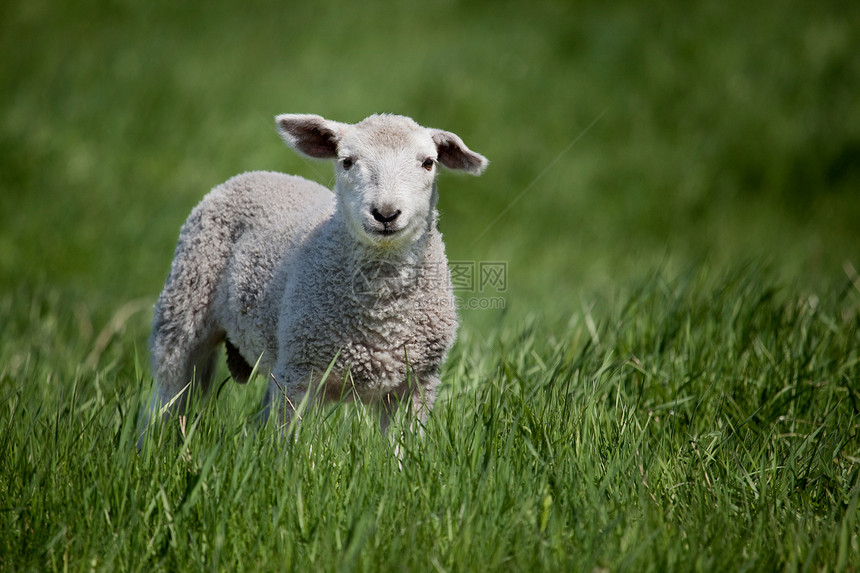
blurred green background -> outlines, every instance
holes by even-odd
[[[482,178],[442,175],[441,225],[452,261],[505,261],[508,265],[507,313],[562,319],[585,303],[661,269],[674,274],[696,264],[720,268],[749,260],[766,261],[787,281],[809,289],[844,276],[847,262],[860,269],[860,8],[848,2],[510,2],[277,2],[268,0],[175,2],[12,0],[0,6],[0,287],[8,311],[46,293],[99,328],[127,300],[155,299],[166,276],[180,225],[208,189],[239,172],[262,169],[294,172],[330,185],[332,167],[297,157],[278,140],[271,118],[281,112],[308,112],[351,123],[375,112],[402,113],[425,125],[451,130],[493,162]],[[490,311],[465,312],[466,323],[484,321]],[[131,335],[143,340],[145,325]]]

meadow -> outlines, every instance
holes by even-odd
[[[7,571],[536,571],[856,571],[860,562],[860,139],[860,9],[837,2],[657,2],[471,1],[330,3],[214,0],[207,3],[13,0],[0,6],[0,422],[0,570]],[[221,365],[218,397],[191,404],[187,426],[159,425],[140,454],[136,448],[138,415],[152,388],[147,346],[151,308],[167,274],[179,227],[208,189],[239,172],[261,169],[283,171],[330,184],[332,166],[296,157],[276,137],[274,114],[304,111],[351,123],[377,111],[406,114],[423,124],[453,131],[492,162],[482,178],[442,174],[440,221],[463,304],[459,337],[442,373],[443,391],[422,437],[399,426],[382,436],[371,411],[358,404],[331,404],[310,413],[289,441],[256,417],[266,381],[234,385]]]

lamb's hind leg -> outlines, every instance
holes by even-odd
[[[151,343],[151,362],[156,384],[151,404],[145,413],[144,432],[153,417],[184,413],[188,402],[188,398],[192,392],[208,393],[215,371],[219,344],[223,339],[223,334],[203,320],[201,324],[187,316],[177,322],[177,315],[167,311],[170,302],[165,301],[166,290],[156,307]],[[141,433],[138,448],[142,445],[143,437]]]
[[[314,396],[310,386],[311,376],[307,372],[279,364],[275,367],[270,376],[268,389],[264,401],[262,415],[263,421],[274,417],[281,434],[285,435],[294,420],[300,423],[307,407],[313,402]]]
[[[153,336],[152,349],[152,366],[156,381],[156,389],[154,397],[154,406],[170,413],[177,412],[181,413],[185,410],[189,396],[193,390],[204,394],[208,392],[214,373],[219,344],[224,337],[217,332],[202,333],[199,337],[187,338],[172,336],[170,332],[156,331]]]
[[[217,301],[220,282],[230,253],[230,229],[218,216],[220,207],[204,200],[193,212],[183,227],[169,277],[156,305],[150,342],[152,372],[156,380],[156,387],[151,406],[145,414],[144,428],[148,426],[150,418],[163,411],[169,413],[184,412],[191,390],[208,391],[214,372],[218,346],[224,339],[224,331],[215,318],[214,307]]]

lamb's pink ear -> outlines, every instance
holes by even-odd
[[[294,149],[310,157],[324,159],[337,157],[337,149],[344,125],[337,122],[329,121],[318,115],[302,114],[282,114],[275,117],[279,133],[288,145]]]
[[[489,162],[484,156],[470,150],[456,134],[440,130],[431,130],[431,136],[437,147],[438,160],[441,164],[450,169],[462,170],[473,175],[480,175],[485,169]]]

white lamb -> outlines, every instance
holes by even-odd
[[[458,322],[442,237],[437,228],[437,171],[439,165],[477,175],[485,169],[488,160],[471,150],[454,133],[422,127],[408,117],[375,114],[354,125],[330,121],[316,115],[287,115],[276,116],[277,127],[288,145],[310,157],[337,160],[334,191],[299,177],[269,172],[251,172],[233,178],[210,191],[183,225],[168,279],[156,305],[151,339],[152,367],[157,382],[153,408],[182,413],[190,388],[209,389],[219,343],[225,342],[228,367],[235,381],[247,382],[254,363],[261,373],[271,373],[265,408],[267,417],[274,407],[282,428],[310,390],[312,397],[354,399],[381,405],[383,429],[400,401],[411,407],[415,419],[424,422],[436,396],[439,369],[454,341]]]

